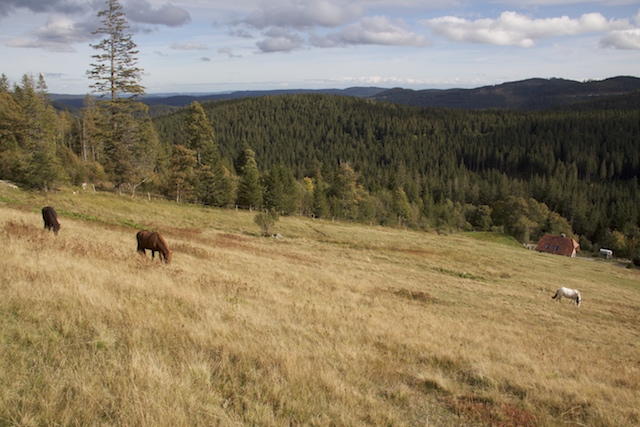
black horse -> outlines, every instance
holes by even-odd
[[[49,230],[49,231],[53,230],[54,234],[57,235],[60,229],[60,224],[57,219],[57,214],[53,207],[47,206],[42,209],[42,214],[44,222],[44,228]]]

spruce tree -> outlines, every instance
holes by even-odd
[[[195,101],[189,106],[186,120],[187,124],[187,147],[192,150],[196,151],[198,163],[211,165],[220,161],[220,157],[217,151],[214,132],[211,123],[208,119],[204,110],[199,102]]]
[[[170,168],[168,172],[168,190],[171,195],[175,197],[176,202],[190,201],[192,195],[194,190],[194,172],[197,162],[195,152],[181,145],[175,145],[173,149]]]
[[[102,25],[92,34],[102,34],[107,36],[97,44],[91,46],[101,53],[91,56],[96,62],[91,64],[91,69],[87,71],[87,75],[96,82],[90,85],[94,93],[109,94],[111,102],[115,102],[120,94],[131,94],[135,96],[144,94],[144,87],[139,84],[143,70],[137,67],[137,50],[131,34],[127,33],[129,26],[123,8],[118,0],[106,0],[106,9],[99,12],[98,16],[101,20]]]
[[[80,126],[80,157],[84,162],[91,161],[98,161],[102,150],[102,143],[100,137],[100,122],[101,117],[97,108],[95,100],[91,95],[86,95],[83,101],[83,106],[81,110],[81,114],[82,118]]]
[[[240,170],[239,172],[240,178],[236,203],[240,206],[250,208],[258,208],[262,206],[262,187],[260,183],[260,177],[256,161],[255,160],[255,152],[248,148],[243,151],[242,156],[241,164],[239,163]]]
[[[7,74],[2,73],[2,75],[0,75],[0,93],[8,93],[10,87],[8,77],[5,75]]]
[[[198,102],[194,101],[188,108],[186,120],[187,124],[186,128],[187,144],[188,148],[196,152],[197,168],[195,172],[196,194],[199,200],[206,205],[225,207],[233,202],[233,183],[229,172],[222,162],[215,139],[213,128],[203,108]]]
[[[282,211],[284,196],[284,192],[283,183],[280,178],[277,168],[272,168],[270,172],[265,176],[263,180],[264,192],[263,205],[265,209],[273,209],[278,212]]]
[[[321,218],[325,218],[329,216],[329,207],[326,194],[326,189],[327,185],[322,179],[320,174],[315,180],[315,184],[313,188],[312,201],[312,213],[314,217]]]
[[[21,135],[21,147],[27,154],[27,160],[25,182],[33,187],[48,190],[66,178],[59,159],[56,154],[56,132],[58,124],[58,117],[46,93],[46,85],[41,74],[37,84],[31,76],[24,75],[20,89],[17,93],[17,102],[21,107],[24,117],[24,131]]]
[[[357,215],[358,205],[357,181],[360,176],[354,170],[348,162],[344,162],[339,165],[339,170],[336,172],[332,189],[332,197],[335,199],[333,205],[337,215],[349,219],[355,219]]]
[[[139,83],[143,69],[137,67],[137,51],[131,35],[128,31],[129,27],[124,11],[118,0],[105,0],[106,8],[98,13],[102,25],[93,33],[105,36],[99,43],[91,46],[100,53],[91,56],[95,61],[87,72],[88,77],[95,82],[90,85],[93,93],[98,93],[102,96],[108,95],[108,99],[99,101],[98,106],[102,109],[103,117],[100,132],[103,138],[104,150],[103,162],[105,170],[118,188],[126,184],[133,188],[135,183],[148,179],[149,171],[135,160],[141,160],[138,155],[142,148],[153,144],[154,135],[150,135],[149,129],[140,118],[146,115],[147,107],[134,98],[145,93],[144,87]]]

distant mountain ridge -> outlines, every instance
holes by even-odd
[[[537,78],[472,89],[423,90],[393,89],[385,91],[372,97],[376,100],[422,107],[434,107],[468,109],[500,109],[529,111],[564,107],[587,102],[599,101],[606,98],[634,95],[640,99],[640,78],[625,76],[621,76],[598,81],[580,82],[562,79],[545,79]]]
[[[195,101],[202,102],[269,96],[301,94],[317,93],[318,94],[328,94],[357,97],[360,98],[371,98],[388,89],[373,87],[353,87],[344,89],[288,89],[256,91],[237,91],[225,93],[195,94],[180,94],[158,95],[151,94],[141,97],[141,101],[151,107],[164,107],[168,109],[185,107]],[[50,96],[57,108],[62,108],[67,107],[73,109],[81,109],[85,95],[71,95],[51,94]]]
[[[267,96],[316,93],[338,95],[372,99],[379,101],[421,107],[453,108],[458,109],[499,109],[529,111],[568,107],[585,108],[640,108],[640,78],[629,76],[619,76],[603,80],[580,82],[557,78],[547,79],[537,78],[469,89],[433,89],[417,90],[398,88],[388,89],[376,87],[355,87],[344,89],[292,89],[253,91],[238,91],[226,93],[149,95],[144,96],[141,100],[157,113],[184,107],[195,101],[201,102]],[[78,109],[82,107],[84,96],[78,95],[54,95],[50,95],[57,108]]]

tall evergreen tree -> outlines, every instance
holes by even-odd
[[[190,201],[194,190],[194,172],[197,162],[195,152],[181,145],[177,145],[173,147],[173,152],[171,160],[171,165],[169,169],[169,180],[168,184],[170,194],[175,197],[176,202]]]
[[[221,207],[229,206],[233,203],[235,195],[234,188],[234,180],[229,171],[221,162],[214,166],[200,165],[197,170],[197,176],[195,181],[196,193],[199,201],[206,205]]]
[[[239,206],[251,208],[258,208],[262,206],[262,187],[260,183],[260,176],[257,164],[253,150],[246,148],[241,155],[242,160],[238,162],[240,168],[239,175],[239,184],[236,202]]]
[[[275,209],[278,213],[291,214],[297,212],[297,183],[290,169],[282,165],[271,169],[269,173],[264,178],[264,195],[263,206],[267,209]]]
[[[10,84],[9,85],[9,80],[6,74],[2,73],[2,75],[0,75],[0,93],[5,93],[9,92]]]
[[[129,27],[122,7],[118,0],[105,0],[106,8],[98,13],[102,25],[93,33],[105,36],[99,43],[91,46],[100,53],[91,56],[95,61],[87,72],[88,77],[96,82],[90,85],[93,93],[99,93],[103,96],[108,95],[108,99],[97,103],[103,111],[104,120],[99,121],[102,125],[100,130],[104,144],[104,156],[102,160],[105,170],[118,188],[125,184],[133,188],[139,181],[148,179],[148,171],[143,164],[139,164],[141,150],[153,144],[155,130],[145,125],[146,106],[134,98],[145,93],[144,88],[139,82],[143,70],[137,67],[137,47],[128,31]]]
[[[342,162],[339,167],[339,170],[336,172],[332,188],[333,208],[337,216],[349,219],[354,219],[357,217],[358,201],[357,182],[359,175],[354,170],[348,162]]]
[[[0,178],[19,181],[21,172],[23,159],[26,154],[19,146],[19,142],[24,129],[24,116],[21,108],[11,95],[0,90]]]
[[[192,150],[196,151],[198,163],[211,165],[220,161],[220,157],[217,151],[214,132],[211,123],[208,119],[204,110],[198,101],[194,101],[188,108],[187,118],[186,116],[188,138],[187,147]]]
[[[233,183],[229,172],[222,162],[215,139],[213,128],[203,108],[198,102],[194,101],[188,108],[186,120],[187,146],[196,153],[198,167],[195,172],[196,192],[198,199],[206,205],[221,206],[228,206],[233,201]]]
[[[41,75],[37,85],[32,77],[24,74],[17,101],[22,108],[25,120],[25,131],[22,135],[21,147],[28,153],[27,169],[25,179],[29,185],[46,190],[51,188],[64,179],[65,175],[59,159],[56,155],[56,131],[58,124],[58,117],[46,93],[46,85]]]
[[[131,34],[127,32],[129,26],[123,8],[118,0],[105,0],[106,9],[98,12],[98,16],[101,20],[101,25],[93,34],[102,34],[107,36],[97,44],[91,46],[101,53],[91,56],[96,62],[91,64],[91,69],[86,72],[89,78],[97,81],[90,86],[93,92],[110,95],[111,102],[115,102],[120,94],[144,95],[144,87],[139,84],[143,70],[137,67],[137,50]]]
[[[83,106],[81,112],[82,117],[80,125],[80,152],[78,153],[83,161],[99,161],[102,150],[102,142],[100,138],[100,124],[101,116],[99,111],[96,106],[95,98],[87,94],[83,101]]]
[[[315,217],[320,218],[325,218],[329,216],[329,205],[327,199],[326,190],[327,184],[323,181],[321,176],[317,176],[315,180],[315,184],[313,188],[312,201],[312,212]]]

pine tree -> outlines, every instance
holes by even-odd
[[[206,205],[219,206],[225,206],[230,205],[234,197],[233,190],[233,183],[229,171],[222,163],[212,126],[203,108],[198,102],[194,101],[188,108],[186,122],[187,146],[196,153],[198,167],[195,172],[196,194],[199,200]]]
[[[28,155],[24,180],[31,186],[47,190],[53,187],[66,178],[59,159],[56,155],[56,129],[58,125],[58,117],[46,93],[46,85],[41,75],[37,85],[32,77],[24,75],[20,89],[17,93],[17,103],[21,106],[24,116],[25,131],[22,135],[20,146]]]
[[[5,75],[7,74],[2,73],[2,75],[0,75],[0,93],[5,93],[9,92],[10,85],[9,82],[8,77]]]
[[[187,132],[188,138],[187,147],[192,150],[196,151],[198,163],[211,165],[220,161],[220,157],[218,153],[213,129],[211,123],[208,119],[202,106],[195,100],[189,107],[186,120],[187,124]]]
[[[0,91],[0,177],[16,181],[20,180],[23,160],[27,154],[19,147],[19,142],[22,138],[24,130],[24,117],[22,109],[10,94]]]
[[[332,195],[334,199],[334,207],[337,211],[333,213],[348,219],[353,219],[357,218],[358,202],[357,181],[359,176],[347,161],[340,164],[340,165],[335,177],[332,189]]]
[[[265,176],[263,180],[264,192],[263,205],[265,209],[273,209],[278,212],[282,211],[284,196],[284,192],[283,183],[280,178],[277,168],[272,168],[269,173]]]
[[[83,161],[99,161],[102,150],[102,142],[100,138],[100,122],[101,118],[99,110],[97,109],[95,99],[90,95],[86,95],[83,101],[83,106],[81,112],[82,118],[80,126],[80,156]]]
[[[195,187],[196,191],[196,195],[203,204],[212,206],[223,207],[231,205],[234,200],[234,181],[229,170],[221,163],[213,167],[206,165],[202,165],[198,167]]]
[[[109,96],[108,100],[99,101],[98,105],[103,111],[103,118],[100,131],[104,145],[104,168],[119,189],[127,183],[133,189],[136,182],[148,179],[148,172],[145,167],[136,161],[141,159],[137,156],[142,148],[153,144],[155,129],[150,130],[144,123],[147,107],[142,103],[135,101],[135,97],[144,94],[144,87],[139,84],[143,70],[137,67],[137,50],[131,34],[127,32],[129,28],[123,9],[118,0],[106,0],[106,9],[98,13],[102,25],[93,33],[105,35],[101,42],[91,46],[100,53],[91,56],[95,61],[87,72],[88,77],[96,82],[90,85],[93,93]],[[132,94],[130,98],[124,98],[125,94]]]
[[[260,177],[256,161],[255,160],[255,154],[252,150],[247,148],[243,152],[241,156],[243,164],[238,163],[240,168],[239,175],[239,184],[237,198],[236,202],[239,206],[251,208],[258,208],[262,206],[262,187],[260,183]]]
[[[197,162],[195,152],[181,145],[176,145],[173,149],[173,153],[171,159],[171,165],[169,171],[169,193],[174,196],[177,202],[189,201],[194,191],[194,172]]]
[[[115,102],[120,94],[144,95],[144,87],[139,84],[143,70],[137,67],[137,54],[136,45],[132,39],[132,35],[126,32],[129,28],[123,9],[118,0],[106,0],[106,9],[99,12],[98,16],[101,20],[102,25],[92,34],[103,34],[107,36],[100,43],[90,46],[101,52],[92,56],[96,62],[91,64],[91,69],[87,71],[87,75],[96,82],[90,85],[94,93],[109,94],[111,102]]]
[[[322,178],[318,177],[315,182],[313,189],[312,200],[312,212],[315,217],[320,218],[325,218],[329,216],[329,207],[326,194],[326,185]]]

